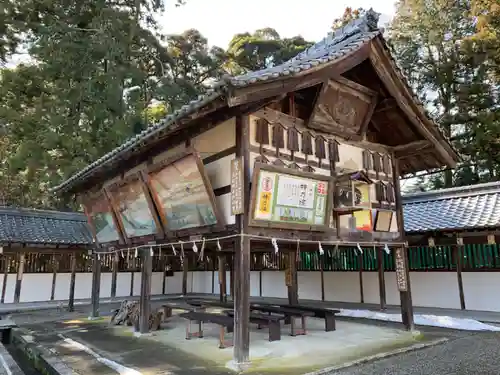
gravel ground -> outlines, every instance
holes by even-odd
[[[381,374],[388,375],[398,374],[413,375],[498,375],[500,371],[500,333],[451,333],[450,342],[418,351],[412,352],[339,371],[329,373],[329,375],[364,375],[368,374],[375,375]]]

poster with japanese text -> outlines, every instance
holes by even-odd
[[[263,170],[259,170],[258,185],[256,191],[254,217],[255,220],[261,220],[279,223],[288,223],[310,225],[325,225],[327,220],[326,214],[328,187],[328,182]]]

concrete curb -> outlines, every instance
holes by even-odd
[[[35,342],[36,341],[30,339],[31,335],[19,328],[17,329],[13,329],[12,336],[12,342],[14,346],[18,347],[31,362],[34,368],[41,373],[45,375],[79,375],[63,362],[54,354]]]
[[[302,375],[325,375],[332,372],[337,371],[367,363],[387,358],[409,352],[423,349],[445,343],[445,342],[449,341],[448,337],[439,339],[424,343],[418,343],[410,346],[369,356],[356,360],[347,362],[340,365],[328,367],[315,371],[304,374]]]

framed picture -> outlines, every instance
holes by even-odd
[[[98,244],[120,243],[122,240],[117,224],[114,217],[111,205],[104,191],[99,191],[99,192],[82,197],[82,201],[88,221],[94,236]]]
[[[146,186],[142,180],[142,176],[137,173],[125,178],[118,182],[108,186],[105,188],[110,200],[112,206],[115,210],[120,225],[123,229],[125,235],[129,238],[133,238],[149,236],[161,233],[161,224],[155,212],[153,204]]]
[[[214,193],[201,160],[196,152],[191,148],[180,155],[163,161],[150,167],[148,172],[144,175],[151,192],[162,222],[166,232],[171,232],[204,227],[222,227],[224,224],[216,204]]]
[[[255,226],[318,231],[325,231],[329,230],[334,185],[331,177],[304,172],[266,164],[257,163],[254,168],[252,185],[250,215],[250,225]]]
[[[375,214],[374,223],[374,231],[379,232],[390,232],[391,226],[391,225],[393,218],[394,212],[389,210],[376,210]]]

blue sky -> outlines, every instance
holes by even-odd
[[[275,28],[282,37],[289,37],[301,34],[306,40],[317,41],[323,38],[329,30],[333,20],[343,14],[344,9],[348,6],[355,8],[362,7],[366,9],[372,8],[377,12],[382,14],[381,22],[389,20],[394,14],[394,0],[380,0],[376,1],[364,0],[337,1],[325,0],[288,1],[282,0],[188,0],[186,5],[179,7],[173,7],[174,0],[166,0],[171,2],[164,15],[160,19],[163,30],[167,34],[179,33],[191,28],[198,29],[208,40],[209,44],[225,48],[234,34],[247,31],[252,32],[257,29],[268,27]]]

